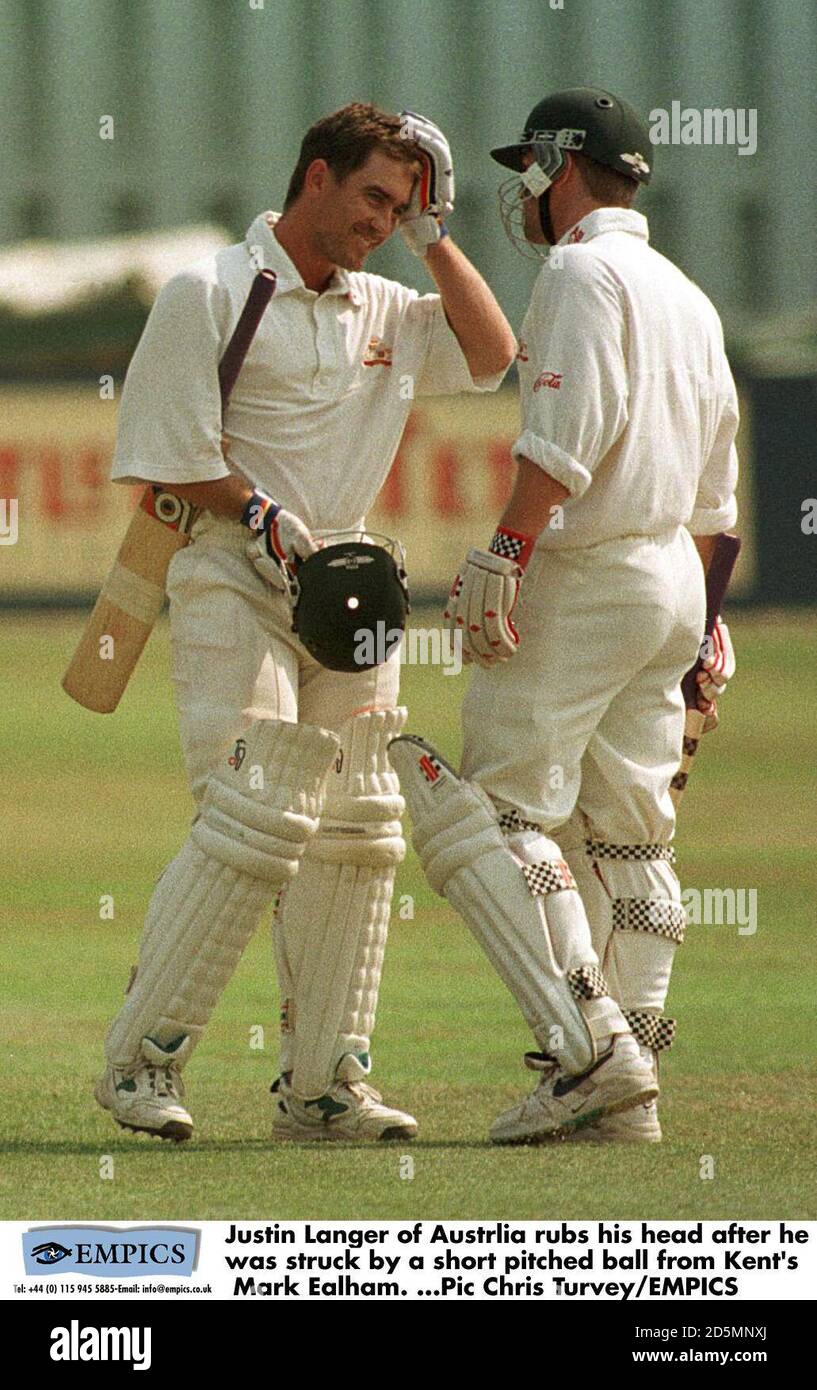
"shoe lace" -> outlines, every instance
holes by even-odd
[[[173,1064],[163,1067],[148,1065],[148,1072],[150,1084],[154,1094],[160,1098],[180,1099],[184,1092],[184,1088],[178,1068]]]
[[[362,1081],[346,1082],[344,1087],[352,1094],[362,1100],[369,1100],[375,1103],[382,1103],[382,1095],[370,1085]]]

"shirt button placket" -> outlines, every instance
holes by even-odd
[[[325,308],[318,297],[315,302],[313,311],[315,316],[316,330],[315,338],[318,367],[315,379],[315,394],[320,395],[328,394],[332,384],[333,372],[333,358],[331,336],[331,329],[326,319]]]

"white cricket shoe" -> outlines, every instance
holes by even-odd
[[[280,1077],[271,1088],[278,1099],[272,1130],[272,1138],[303,1141],[411,1140],[419,1128],[415,1119],[408,1114],[384,1105],[380,1094],[365,1082],[337,1082],[327,1094],[314,1101],[302,1101],[295,1097],[286,1078]]]
[[[565,1137],[605,1116],[632,1109],[658,1097],[658,1086],[651,1066],[643,1060],[637,1043],[630,1033],[615,1035],[611,1048],[586,1072],[576,1076],[568,1074],[551,1061],[538,1062],[526,1057],[526,1064],[543,1073],[535,1091],[516,1106],[499,1116],[491,1128],[490,1138],[493,1143],[531,1143],[551,1138]]]
[[[662,1133],[658,1115],[657,1103],[654,1099],[624,1112],[606,1115],[597,1121],[573,1132],[569,1137],[573,1142],[592,1141],[603,1143],[657,1143],[662,1141]],[[650,1066],[657,1082],[657,1054],[643,1045],[639,1045],[640,1056]]]
[[[180,1142],[191,1138],[194,1123],[181,1101],[185,1091],[178,1067],[190,1051],[189,1041],[186,1037],[169,1062],[169,1055],[148,1037],[142,1043],[142,1056],[125,1068],[109,1065],[94,1089],[95,1100],[108,1111],[122,1128]]]
[[[654,1100],[621,1113],[607,1115],[596,1122],[574,1131],[568,1137],[572,1142],[593,1141],[600,1143],[659,1143],[663,1138],[657,1110],[657,1104]]]

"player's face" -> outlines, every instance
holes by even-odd
[[[339,182],[330,173],[323,202],[321,221],[317,234],[321,251],[334,263],[349,270],[359,270],[370,252],[387,240],[396,229],[408,206],[414,186],[415,176],[412,167],[378,152],[374,152],[363,166]]]

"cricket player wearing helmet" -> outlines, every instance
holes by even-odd
[[[123,1127],[181,1140],[193,1131],[179,1076],[262,913],[281,895],[274,929],[283,1025],[281,1076],[276,1084],[275,1137],[299,1140],[411,1138],[417,1127],[412,1116],[388,1107],[365,1081],[396,866],[405,853],[400,824],[403,803],[386,748],[406,717],[398,707],[398,652],[374,667],[342,671],[322,665],[292,630],[291,582],[296,564],[314,554],[326,533],[359,532],[396,453],[411,402],[398,385],[410,375],[417,395],[496,389],[513,356],[513,335],[487,286],[449,237],[442,219],[453,209],[454,183],[449,146],[442,132],[424,117],[354,103],[317,122],[306,134],[281,214],[260,213],[243,241],[175,276],[161,291],[132,361],[124,389],[114,470],[116,480],[157,482],[203,511],[189,546],[175,553],[168,576],[174,679],[187,773],[198,811],[187,841],[156,885],[145,924],[137,970],[106,1039],[107,1069],[95,1092]],[[257,270],[274,271],[278,289],[256,332],[222,422],[217,375],[219,358]],[[366,257],[398,228],[425,263],[440,293],[424,295],[363,270]]]
[[[471,550],[454,583],[445,614],[475,666],[463,709],[464,751],[460,777],[417,740],[399,738],[391,750],[416,827],[415,844],[433,885],[453,902],[483,945],[531,1025],[539,1049],[525,1058],[540,1079],[534,1093],[494,1122],[495,1142],[523,1142],[556,1135],[656,1141],[661,1134],[657,1116],[657,1055],[671,1043],[675,1023],[663,1015],[672,961],[686,923],[673,861],[674,808],[668,791],[680,757],[684,717],[680,680],[695,659],[705,625],[704,564],[715,535],[735,524],[737,400],[717,313],[703,293],[648,243],[647,221],[631,207],[639,187],[651,178],[652,152],[647,129],[630,105],[604,90],[576,89],[551,96],[533,108],[521,139],[491,153],[515,174],[500,190],[504,222],[527,249],[552,247],[536,281],[518,349],[523,429],[512,450],[518,469],[512,496],[487,551]],[[721,623],[700,680],[699,702],[707,711],[735,665],[727,630]]]

